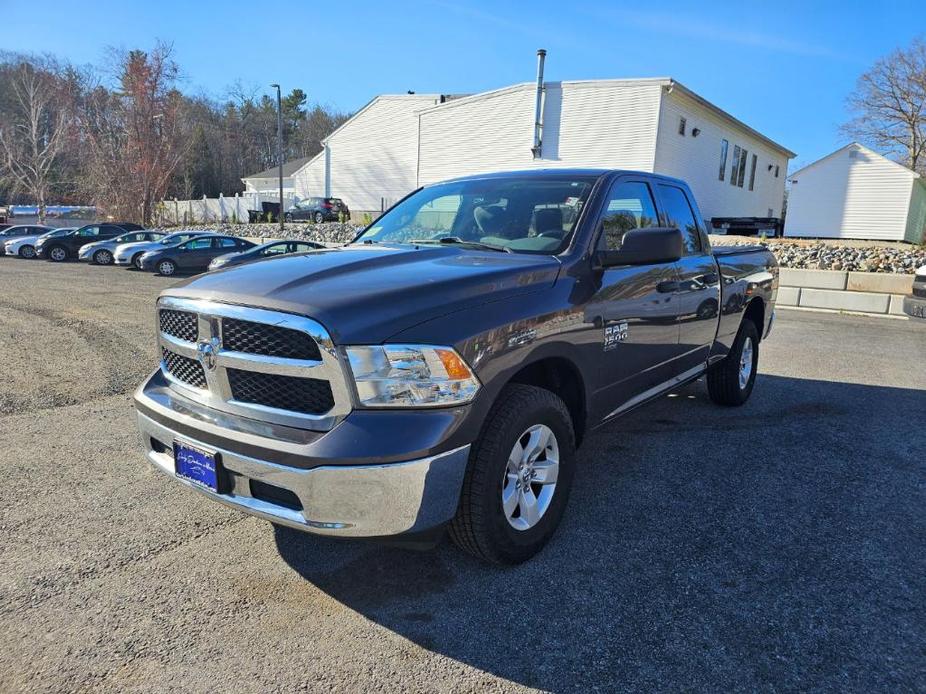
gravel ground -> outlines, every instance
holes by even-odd
[[[0,303],[0,467],[5,481],[0,490],[0,691],[377,691],[729,691],[921,691],[926,680],[926,514],[924,404],[926,400],[926,323],[783,311],[763,352],[755,395],[743,409],[719,409],[707,402],[702,383],[691,386],[591,435],[579,454],[580,469],[564,523],[550,547],[526,566],[499,571],[474,562],[447,544],[424,554],[364,542],[340,542],[283,530],[211,503],[147,468],[139,450],[129,392],[154,364],[152,299],[169,280],[118,269],[0,259],[4,291]]]

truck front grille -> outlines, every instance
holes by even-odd
[[[182,382],[197,388],[205,388],[207,384],[203,367],[198,361],[181,355],[162,347],[162,355],[163,361],[168,373],[178,380]]]
[[[233,399],[237,401],[308,414],[320,414],[328,411],[335,405],[330,383],[319,379],[276,375],[236,369],[228,369],[227,373]]]
[[[280,312],[205,301],[163,297],[159,300],[157,320],[163,371],[171,385],[187,397],[214,409],[271,423],[323,431],[330,429],[351,411],[351,400],[345,370],[329,335],[323,326],[308,318]]]
[[[234,351],[262,355],[305,360],[320,360],[319,347],[310,336],[295,330],[233,318],[222,318],[222,343],[225,348]]]
[[[169,309],[159,309],[159,325],[161,332],[185,341],[194,342],[198,339],[198,322],[197,315],[194,313]]]

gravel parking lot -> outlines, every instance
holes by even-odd
[[[313,691],[634,690],[923,690],[926,674],[926,323],[780,310],[772,338],[764,346],[755,394],[744,409],[720,409],[708,403],[703,384],[695,384],[591,435],[579,455],[580,468],[565,521],[554,541],[533,563],[506,570],[485,567],[446,544],[426,554],[364,542],[340,542],[283,530],[208,502],[148,469],[138,445],[129,393],[155,364],[153,299],[171,280],[118,269],[0,258],[0,608],[0,691]]]

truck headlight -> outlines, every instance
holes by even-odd
[[[452,347],[418,345],[347,346],[346,351],[361,405],[372,407],[433,407],[463,404],[472,400],[480,386],[478,378]]]

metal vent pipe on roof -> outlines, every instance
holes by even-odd
[[[534,159],[541,159],[542,149],[542,105],[544,85],[543,81],[546,50],[540,48],[537,52],[537,76],[534,127],[534,133],[532,151]]]

